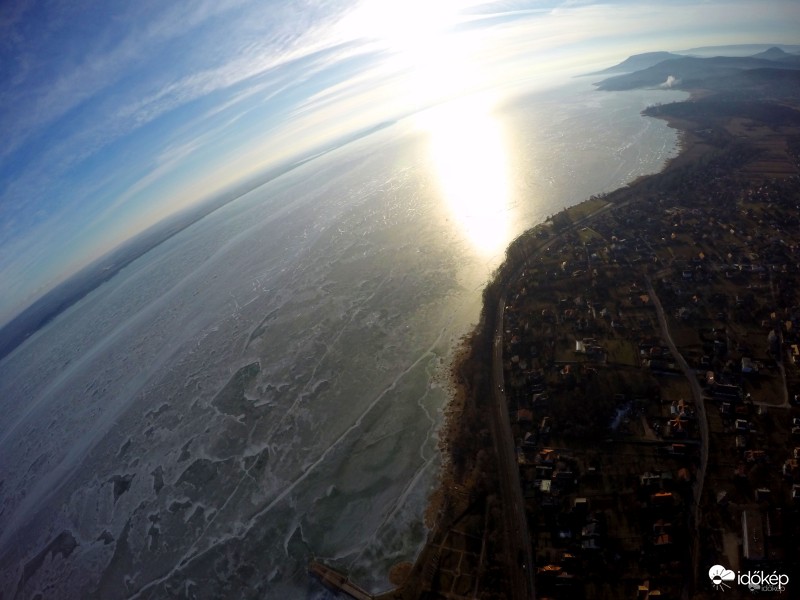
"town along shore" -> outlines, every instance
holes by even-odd
[[[394,570],[396,588],[381,598],[523,597],[532,584],[538,597],[621,597],[657,592],[673,597],[705,597],[711,593],[707,560],[736,569],[766,559],[774,569],[797,572],[797,558],[787,550],[800,533],[795,501],[800,475],[792,456],[792,419],[800,416],[789,400],[800,393],[800,371],[790,353],[799,346],[800,264],[800,115],[795,104],[694,94],[689,101],[646,109],[645,115],[665,119],[681,133],[681,152],[662,171],[558,213],[514,240],[484,292],[481,319],[456,354],[450,372],[454,393],[440,434],[443,463],[441,479],[426,516],[430,539],[415,563]],[[737,544],[764,531],[765,523],[773,528],[767,544]],[[522,501],[526,520],[517,532],[509,513]],[[512,466],[502,447],[513,447]]]

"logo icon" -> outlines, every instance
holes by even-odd
[[[734,571],[727,569],[721,565],[714,565],[709,570],[708,574],[714,588],[718,590],[730,589],[731,585],[725,582],[733,581],[736,577]]]
[[[785,592],[790,579],[788,575],[775,571],[771,573],[760,571],[735,572],[720,565],[715,565],[709,569],[708,575],[713,587],[717,590],[723,591],[731,588],[734,582],[740,586],[744,586],[752,592]]]

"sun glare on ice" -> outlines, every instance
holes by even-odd
[[[418,124],[428,134],[430,158],[444,201],[461,230],[480,254],[489,255],[501,251],[508,242],[510,191],[507,153],[501,125],[492,112],[492,103],[485,98],[473,97],[447,103],[418,115]]]

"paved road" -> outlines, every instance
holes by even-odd
[[[535,599],[533,576],[534,564],[532,550],[519,474],[504,388],[503,359],[503,316],[505,304],[505,294],[498,304],[493,345],[492,372],[492,420],[493,437],[498,460],[498,473],[504,509],[504,522],[506,545],[510,562],[509,570],[512,581],[512,598],[522,600]]]
[[[700,504],[706,472],[709,448],[709,437],[708,422],[705,411],[703,393],[694,370],[690,368],[671,338],[663,308],[648,276],[646,280],[647,290],[656,310],[663,337],[677,363],[680,367],[689,383],[691,388],[696,410],[701,439],[701,459],[694,490],[694,504],[692,508],[690,529],[694,534],[693,560],[692,571],[695,583],[697,578],[699,559],[699,539],[697,532],[700,516]]]
[[[515,448],[508,412],[508,406],[504,391],[503,359],[503,325],[506,297],[503,293],[497,307],[493,347],[492,370],[492,396],[491,424],[498,465],[502,501],[504,506],[504,521],[506,549],[510,560],[510,575],[512,579],[512,599],[535,600],[534,572],[535,566],[516,457]],[[620,204],[609,203],[592,213],[572,223],[567,231],[574,231],[577,227],[614,208],[625,205],[630,201]],[[534,256],[543,248],[564,237],[562,232],[539,242],[530,252],[530,257]],[[512,277],[512,281],[518,279],[525,267],[523,263]]]

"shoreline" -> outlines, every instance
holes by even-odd
[[[450,364],[447,369],[448,375],[447,385],[451,397],[444,409],[445,418],[440,431],[439,447],[442,453],[442,470],[452,469],[451,456],[447,453],[457,440],[455,436],[460,423],[454,420],[463,410],[464,404],[469,398],[471,392],[464,372],[469,366],[468,362],[474,350],[473,346],[475,338],[480,336],[484,326],[484,312],[488,309],[484,300],[478,322],[469,332],[464,335],[454,350]],[[646,181],[680,167],[689,161],[689,155],[697,152],[699,147],[705,146],[700,139],[691,132],[691,121],[669,116],[654,116],[645,114],[646,109],[642,113],[649,118],[664,120],[669,128],[675,129],[678,133],[676,145],[678,152],[666,161],[660,170],[646,175],[642,175],[608,193],[594,195],[564,209],[563,212],[581,212],[581,208],[601,198],[606,200],[605,205],[582,217],[583,222],[589,222],[609,207],[617,204],[611,198],[616,195],[627,194]],[[497,269],[499,273],[509,261],[509,249],[521,239],[552,227],[552,216],[547,219],[525,230],[507,245],[505,258]],[[700,90],[690,90],[689,97],[681,102],[690,102],[703,96]],[[426,510],[426,522],[430,512],[436,508],[430,504]],[[487,282],[487,287],[496,282],[497,274]],[[437,489],[434,493],[437,497],[436,502],[440,502],[441,490]]]
[[[704,589],[703,557],[720,545],[719,530],[735,536],[737,519],[725,522],[704,482],[719,475],[719,458],[737,455],[730,436],[731,422],[705,417],[703,393],[691,388],[692,402],[704,422],[691,429],[692,446],[706,448],[690,454],[676,450],[678,436],[663,425],[672,421],[669,400],[685,396],[693,381],[688,372],[701,366],[722,372],[724,357],[700,355],[710,333],[729,330],[734,341],[763,333],[764,321],[751,310],[741,310],[738,299],[744,284],[766,276],[755,250],[784,265],[780,273],[797,273],[798,243],[780,241],[781,247],[769,246],[772,224],[796,224],[795,203],[800,200],[800,147],[787,144],[788,136],[800,136],[800,110],[756,102],[726,103],[725,97],[695,104],[696,92],[688,100],[645,108],[645,117],[660,118],[679,133],[677,153],[657,171],[568,207],[517,236],[507,247],[505,257],[483,289],[479,320],[455,345],[439,381],[447,377],[448,398],[438,436],[441,465],[425,508],[427,539],[414,562],[395,569],[397,588],[374,597],[384,600],[459,596],[528,597],[534,584],[552,592],[552,572],[563,569],[571,579],[575,568],[589,568],[589,574],[571,580],[570,585],[591,586],[628,560],[627,574],[647,583],[665,565],[654,552],[645,519],[657,508],[647,501],[635,508],[641,518],[630,526],[625,518],[637,493],[638,474],[663,471],[679,481],[675,503],[668,511],[681,547],[682,566],[657,583],[671,594],[693,594]],[[568,452],[558,466],[576,474],[573,488],[560,483],[554,497],[564,492],[559,514],[567,516],[578,495],[599,498],[598,510],[615,523],[610,543],[626,543],[624,561],[603,567],[586,558],[557,558],[566,546],[551,540],[540,502],[551,497],[550,486],[540,488],[532,467],[550,447]],[[582,284],[603,304],[617,307],[620,326],[591,314],[583,328],[609,343],[614,359],[605,375],[590,367],[575,375],[582,387],[573,394],[557,365],[588,363],[570,358],[570,323],[541,327],[546,310],[550,314]],[[503,360],[516,319],[505,320],[504,308],[528,311],[520,341],[530,345],[539,384],[552,394],[561,412],[537,406],[538,417],[546,414],[555,433],[529,445],[521,444],[522,434],[538,435],[533,414],[509,427],[506,410],[532,407],[528,389],[506,397],[505,386],[521,387],[520,369]],[[784,404],[760,401],[741,407],[759,430],[776,427],[771,410],[792,410],[785,392],[800,388],[800,368],[773,378],[768,366],[775,360],[737,342],[733,362],[744,352],[768,367],[755,389],[751,378],[739,383],[741,393],[770,394],[774,386],[782,384]],[[630,295],[639,279],[657,303],[658,329],[684,367],[680,382],[649,360],[637,358],[656,317],[644,316]],[[607,246],[570,277],[561,260],[584,239],[598,240]],[[604,424],[614,405],[630,393],[644,417],[630,420],[615,436]],[[687,319],[667,321],[661,302],[670,314],[678,314],[682,297],[691,297],[697,306]],[[601,448],[603,440],[634,449],[635,460],[618,460],[612,447]],[[634,240],[646,249],[629,253],[613,248],[614,238]],[[592,380],[597,407],[584,415],[576,403],[589,399],[587,381]],[[726,485],[726,491],[740,506],[752,500],[753,493]],[[759,452],[775,452],[782,444],[754,436],[752,442]],[[750,294],[750,304],[762,311],[772,306]],[[752,230],[761,234],[742,240],[736,234]],[[641,454],[641,445],[668,451]],[[642,567],[638,558],[649,552],[650,567]],[[732,566],[741,557],[724,549]],[[631,375],[621,382],[615,364]],[[782,480],[769,482],[777,489],[785,486]],[[722,300],[737,297],[736,308]],[[687,278],[685,264],[696,264]],[[571,524],[572,536],[584,535]],[[722,242],[730,253],[718,254]],[[780,435],[790,435],[783,421]],[[596,475],[611,464],[615,470]]]
[[[641,239],[652,255],[639,251],[631,257],[622,256],[618,265],[616,257],[601,258],[591,278],[592,287],[599,280],[601,285],[622,291],[613,296],[620,307],[620,296],[629,292],[628,278],[643,278],[656,301],[663,290],[670,313],[682,304],[669,295],[670,290],[679,289],[672,294],[695,294],[696,314],[692,320],[667,323],[662,309],[658,306],[662,338],[671,341],[670,334],[682,336],[681,341],[670,350],[682,361],[685,373],[703,363],[700,356],[705,331],[726,331],[730,328],[733,339],[744,339],[763,330],[764,324],[751,312],[727,307],[719,308],[716,298],[737,297],[737,308],[743,284],[754,279],[753,273],[761,273],[764,280],[764,267],[758,257],[761,253],[772,261],[770,270],[776,272],[780,257],[784,257],[782,273],[798,272],[789,268],[797,253],[797,245],[780,240],[781,248],[777,251],[771,246],[762,246],[771,239],[769,232],[754,233],[744,242],[735,236],[740,231],[757,231],[784,223],[796,223],[796,216],[791,214],[795,207],[791,194],[798,194],[798,148],[784,141],[800,134],[800,111],[791,107],[775,108],[771,102],[731,102],[724,97],[711,97],[699,90],[691,90],[688,99],[676,103],[652,106],[642,111],[646,117],[663,119],[668,126],[678,132],[677,154],[668,160],[659,171],[635,179],[611,192],[592,196],[556,214],[522,233],[508,245],[505,257],[484,289],[480,319],[470,334],[464,338],[464,347],[452,359],[450,384],[458,393],[459,402],[447,411],[449,422],[442,429],[443,463],[448,462],[451,468],[443,472],[436,498],[432,497],[430,509],[449,506],[454,502],[450,489],[454,478],[458,481],[459,472],[455,469],[457,457],[475,440],[465,433],[485,426],[492,410],[511,410],[514,405],[502,406],[506,400],[502,385],[510,385],[507,373],[504,379],[497,378],[496,373],[513,371],[512,367],[497,364],[502,360],[502,353],[492,356],[491,349],[495,337],[502,335],[503,327],[496,327],[499,319],[504,319],[501,300],[516,308],[516,300],[505,299],[510,290],[517,289],[520,305],[525,306],[535,314],[552,303],[545,299],[536,303],[527,299],[525,288],[513,288],[514,283],[524,280],[520,285],[532,284],[527,290],[540,287],[568,296],[576,284],[554,272],[551,278],[549,269],[557,271],[558,261],[562,260],[542,251],[552,245],[557,250],[563,242],[565,248],[580,241],[583,230],[598,229],[593,234],[603,240],[614,240],[613,234],[633,240]],[[702,557],[719,544],[713,533],[722,517],[715,508],[714,500],[702,485],[710,477],[719,477],[719,466],[708,458],[710,454],[732,456],[739,447],[734,448],[724,424],[705,416],[703,392],[697,393],[698,384],[686,374],[687,385],[694,385],[692,392],[702,422],[698,424],[700,452],[698,462],[683,472],[694,473],[697,468],[700,473],[689,492],[687,486],[681,487],[681,494],[688,493],[692,505],[683,516],[688,522],[677,526],[677,536],[686,525],[683,539],[689,546],[683,569],[670,581],[662,581],[660,585],[691,594],[703,589],[704,578],[697,576],[706,567]],[[527,593],[519,584],[520,574],[525,573],[526,563],[518,564],[514,545],[495,544],[499,557],[492,563],[487,561],[487,569],[495,568],[493,580],[483,569],[483,550],[477,572],[473,574],[477,591],[479,584],[515,592],[514,597],[521,597]],[[530,427],[516,425],[509,430],[507,425],[496,430],[500,445],[516,446],[517,458],[494,454],[493,461],[507,469],[509,465],[539,463],[519,441],[521,432],[530,431]],[[534,516],[534,521],[526,522],[528,528],[542,527],[546,517],[537,516],[538,499],[550,494],[538,492],[528,466],[526,495],[520,498]],[[532,566],[553,563],[552,552],[564,546],[549,543],[549,537],[534,533],[534,553]],[[625,341],[627,334],[610,331],[613,324],[602,326],[592,325],[592,331],[598,331],[613,343],[624,343],[613,352],[631,352],[638,355],[635,341]],[[482,533],[484,542],[513,534],[514,526],[503,528],[499,518],[493,525],[488,518]],[[517,512],[518,493],[506,492],[496,509],[500,514]],[[489,506],[491,498],[497,499],[498,487],[481,490],[468,479],[463,479],[469,495],[478,497],[483,494]],[[800,390],[800,374],[794,371],[791,378],[781,369],[782,396],[788,399],[792,384]],[[745,391],[751,388],[754,398],[774,384],[766,372],[762,383],[755,386],[750,379],[738,383]],[[652,436],[645,442],[633,437],[630,443],[659,444],[667,448],[675,436],[671,433],[656,432],[656,438]],[[760,352],[738,343],[735,347],[735,360],[740,356],[753,356],[766,364],[776,351],[764,358]],[[641,407],[652,419],[666,419],[659,390],[658,404],[650,409],[646,403]],[[753,438],[752,445],[760,452],[776,451],[781,444],[773,441]],[[650,320],[625,316],[619,308],[619,320],[633,319],[631,332],[651,326]],[[616,491],[609,501],[614,508],[606,507],[611,519],[625,509]],[[633,527],[637,542],[631,542],[631,546],[645,552],[648,542],[647,534]],[[761,426],[766,422],[773,426],[765,410],[757,412],[749,410],[748,416]],[[566,436],[553,443],[554,447],[580,445],[580,438]],[[790,409],[788,400],[779,405],[761,397],[755,404],[786,410]],[[554,427],[573,428],[573,416],[558,416]],[[718,222],[725,225],[722,233],[713,228],[701,236],[697,227]],[[686,391],[658,380],[653,385],[683,396]],[[748,253],[747,266],[752,262],[761,270],[741,269],[738,253]],[[718,253],[718,241],[724,237],[730,250],[726,258]],[[582,488],[605,493],[602,483],[592,481]],[[547,384],[555,387],[557,397],[564,401],[563,390],[556,378]],[[635,473],[639,463],[635,461],[621,468],[623,473]],[[443,514],[437,525],[456,531],[454,526]],[[533,339],[540,354],[547,339],[534,335]],[[583,472],[592,457],[588,453],[577,467],[577,472]],[[579,425],[602,437],[605,431],[602,418],[598,430]],[[708,368],[723,369],[715,353]],[[627,389],[605,385],[606,398],[611,398],[610,390],[617,392]],[[690,260],[697,264],[687,278],[685,263]],[[653,290],[650,276],[660,278],[658,291]],[[752,489],[750,495],[740,493],[737,502],[744,503],[752,496]],[[734,547],[734,554],[726,553],[730,564],[736,564],[737,556]],[[464,578],[460,573],[446,573],[456,582]],[[635,486],[629,490],[625,483],[622,487],[627,495],[636,492]],[[636,370],[644,377],[655,377],[650,371]],[[673,456],[672,460],[677,462],[667,469],[677,469],[682,463]],[[537,574],[536,579],[544,577],[543,585],[549,590],[547,576]],[[623,366],[630,364],[618,355],[615,359]],[[710,287],[697,288],[700,281],[708,281]],[[735,535],[735,520],[726,535]],[[430,538],[442,537],[442,531],[433,531]],[[780,219],[771,211],[782,209],[784,213]],[[664,468],[659,461],[668,459],[654,459],[655,468]],[[494,374],[499,392],[490,383]],[[508,472],[494,468],[494,473],[505,472],[509,478],[514,476]],[[725,278],[715,274],[720,269],[725,270]],[[579,270],[571,274],[574,278],[585,273]],[[633,367],[640,367],[644,364],[634,359]],[[553,340],[554,332],[543,334]],[[639,435],[629,427],[627,434]],[[790,297],[783,305],[792,306]],[[793,289],[789,278],[786,289]],[[619,270],[626,264],[632,269]],[[517,398],[515,406],[520,406],[522,401]],[[569,334],[566,328],[558,335]],[[554,413],[545,407],[544,414]],[[545,271],[541,271],[540,264],[542,259]],[[778,489],[783,484],[772,482]],[[525,273],[529,268],[530,273],[526,280]],[[644,420],[646,437],[648,424]],[[735,496],[738,490],[728,490]],[[613,342],[621,336],[622,342]],[[644,509],[653,510],[649,504]],[[605,269],[599,276],[598,269]],[[708,217],[701,216],[706,210]],[[767,301],[760,304],[771,306]],[[551,279],[560,283],[549,283]],[[548,360],[554,360],[555,353]]]
[[[487,346],[493,334],[494,325],[489,308],[497,303],[492,300],[498,290],[504,288],[509,275],[521,267],[520,258],[514,255],[515,246],[527,244],[536,239],[533,255],[557,237],[553,215],[544,221],[524,231],[508,244],[503,260],[484,288],[480,317],[470,332],[464,335],[455,349],[447,369],[449,399],[444,409],[444,420],[439,432],[439,447],[441,455],[441,465],[437,485],[430,495],[424,515],[424,522],[429,531],[429,539],[407,576],[406,583],[410,582],[415,572],[419,576],[423,570],[420,563],[426,563],[431,540],[441,536],[441,529],[448,528],[448,515],[456,501],[454,492],[460,485],[467,488],[460,493],[474,494],[473,483],[464,478],[465,467],[457,468],[461,447],[466,446],[465,432],[482,424],[470,420],[480,416],[476,409],[481,403],[480,393],[490,393],[484,386],[492,366],[479,358],[491,353]],[[664,120],[668,126],[678,132],[676,155],[667,160],[659,171],[640,176],[613,191],[591,196],[563,210],[564,214],[578,216],[581,222],[587,224],[610,208],[631,200],[629,197],[652,181],[695,160],[712,149],[691,131],[695,123],[687,119],[647,114],[642,111],[646,117]],[[603,200],[603,205],[586,215],[580,215],[591,203]],[[681,102],[691,102],[698,97],[698,91],[690,91],[689,97]],[[394,598],[413,597],[403,594],[390,596]],[[396,594],[405,586],[401,585]]]

